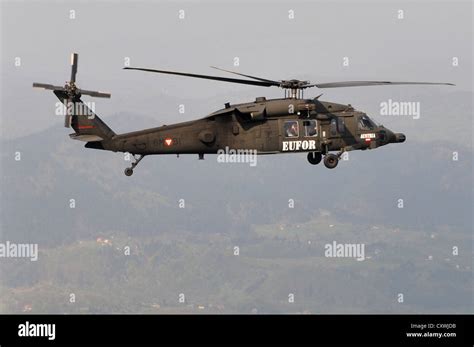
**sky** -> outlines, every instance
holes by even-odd
[[[256,96],[281,97],[284,93],[279,89],[247,86],[122,70],[126,61],[132,66],[166,69],[206,74],[227,75],[209,67],[216,66],[272,79],[305,79],[317,82],[348,80],[379,80],[453,82],[457,87],[428,87],[418,86],[351,88],[306,91],[306,97],[312,97],[324,93],[323,99],[351,104],[359,108],[378,108],[379,101],[390,98],[413,99],[420,93],[442,94],[466,91],[472,93],[472,7],[470,2],[342,2],[317,1],[313,2],[245,2],[139,1],[19,2],[1,1],[1,110],[2,138],[13,138],[42,130],[60,121],[51,114],[57,99],[31,87],[32,82],[63,84],[70,76],[69,57],[71,52],[79,53],[78,85],[83,88],[111,92],[112,100],[95,100],[98,114],[105,116],[124,111],[131,111],[155,118],[157,123],[186,120],[202,117],[222,107],[225,102],[237,103],[253,100]],[[183,115],[177,111],[180,104],[187,106]],[[14,66],[19,57],[22,65]],[[453,59],[457,59],[457,66],[453,66]],[[342,63],[348,58],[348,67]]]

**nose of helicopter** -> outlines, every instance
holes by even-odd
[[[390,130],[386,128],[383,128],[380,132],[379,137],[382,141],[383,144],[394,143],[401,143],[405,142],[406,138],[406,136],[402,133],[395,133]]]
[[[406,138],[406,136],[402,133],[395,133],[394,136],[394,140],[393,142],[397,143],[401,143],[405,142]]]

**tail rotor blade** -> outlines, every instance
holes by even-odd
[[[76,77],[78,65],[78,55],[77,53],[73,53],[71,56],[71,82],[75,83],[76,81]]]
[[[110,98],[112,94],[100,92],[96,91],[92,91],[88,90],[79,89],[78,92],[83,95],[88,95],[93,97],[106,98]]]
[[[74,111],[70,110],[70,106],[73,101],[72,100],[70,96],[67,100],[67,104],[65,104],[65,110],[64,123],[64,127],[69,128],[70,128],[72,121],[73,112]]]
[[[72,117],[72,115],[68,114],[66,114],[64,120],[64,127],[69,128],[71,127]]]
[[[37,83],[33,83],[33,87],[37,88],[41,88],[49,90],[56,90],[65,91],[65,88],[61,86],[57,86],[49,84]]]

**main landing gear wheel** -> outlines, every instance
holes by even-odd
[[[131,167],[125,169],[124,172],[126,176],[131,176],[133,174],[133,170],[144,157],[146,155],[138,155],[138,157],[137,158],[134,154],[135,163],[134,161],[131,165]]]
[[[307,156],[308,161],[313,165],[316,165],[320,163],[322,159],[322,154],[319,152],[309,152]]]
[[[338,164],[339,159],[337,155],[333,154],[327,154],[324,158],[324,164],[327,168],[331,169],[335,168]]]

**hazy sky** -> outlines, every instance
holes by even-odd
[[[320,82],[358,79],[381,80],[445,81],[456,83],[456,87],[420,87],[348,88],[325,90],[310,90],[306,96],[315,96],[324,91],[324,100],[333,100],[371,108],[370,104],[357,104],[358,96],[380,95],[385,99],[398,96],[407,98],[422,91],[445,93],[472,89],[472,3],[447,1],[437,3],[417,2],[330,2],[326,1],[304,2],[208,2],[113,1],[99,2],[82,1],[28,2],[17,3],[2,1],[1,28],[2,136],[10,138],[42,130],[60,120],[52,114],[56,100],[53,95],[30,88],[33,81],[62,85],[70,76],[69,56],[72,51],[79,53],[78,83],[81,88],[112,92],[112,100],[96,100],[98,114],[105,116],[122,111],[133,111],[155,117],[157,121],[179,121],[201,117],[221,107],[226,102],[251,101],[255,96],[282,97],[282,91],[278,89],[246,86],[121,70],[127,57],[133,66],[180,70],[198,73],[225,74],[208,67],[212,65],[273,79],[301,78]],[[181,102],[187,106],[185,115],[178,115],[177,106]],[[458,57],[459,66],[453,68],[452,57]],[[21,58],[21,66],[15,67],[15,57]],[[349,57],[349,66],[343,66],[343,57]],[[75,11],[75,19],[70,19],[70,10]],[[179,19],[180,10],[184,10],[184,19]],[[400,9],[405,19],[398,19]],[[233,66],[236,56],[240,66]],[[292,9],[295,19],[289,18]]]

